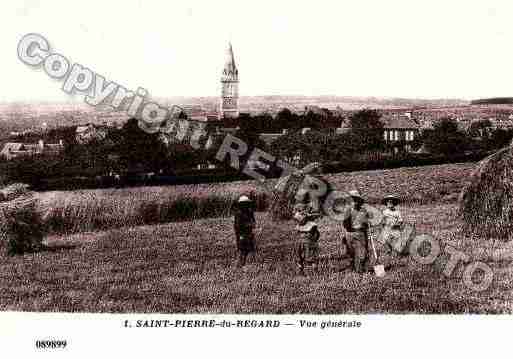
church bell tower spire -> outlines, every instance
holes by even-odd
[[[221,78],[222,91],[221,96],[221,115],[226,118],[234,118],[239,116],[239,106],[238,99],[239,95],[238,91],[239,81],[239,76],[235,61],[231,43],[230,42],[226,54],[226,58]]]

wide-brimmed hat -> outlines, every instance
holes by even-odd
[[[240,198],[239,196],[238,203],[242,203],[246,202],[247,203],[252,202],[252,201],[248,196],[244,195],[243,194]]]
[[[255,201],[250,197],[246,195],[243,195],[239,197],[234,205],[235,208],[246,209],[255,209],[256,205]]]
[[[320,218],[321,214],[317,212],[306,212],[300,213],[302,212],[298,212],[294,215],[293,219],[297,221],[300,225],[304,225],[308,223],[314,223],[314,221]]]
[[[308,207],[305,214],[308,219],[316,219],[320,217],[321,217],[321,213],[312,209],[311,207]]]
[[[396,206],[400,201],[400,200],[398,196],[391,194],[389,194],[385,196],[382,201],[384,205],[385,204],[389,201],[392,201]]]
[[[302,212],[307,210],[307,206],[305,204],[301,203],[298,203],[293,206],[293,212]]]
[[[313,228],[317,227],[317,223],[313,222],[314,221],[310,221],[303,224],[298,224],[296,228],[297,228],[298,231],[303,232],[310,232]]]
[[[364,201],[364,199],[361,195],[357,190],[352,190],[348,192],[349,196],[355,199],[360,199],[358,200]]]
[[[294,207],[293,212],[295,213],[295,217],[299,218],[300,216],[302,219],[309,220],[316,219],[320,217],[321,217],[321,213],[317,211],[316,211],[310,206],[303,204],[296,204]]]

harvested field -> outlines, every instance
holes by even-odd
[[[341,175],[334,174],[325,176],[336,189],[343,190],[358,188],[365,197],[369,203],[380,203],[383,195],[387,193],[394,193],[401,197],[403,203],[422,204],[441,202],[451,202],[456,200],[467,182],[472,171],[477,165],[473,163],[402,168],[378,171],[368,171],[349,173]]]
[[[243,269],[237,269],[231,219],[216,218],[154,226],[145,226],[66,236],[53,236],[47,239],[52,251],[12,258],[0,257],[0,310],[90,312],[234,313],[511,313],[513,296],[511,245],[490,241],[469,243],[460,233],[461,222],[455,217],[456,204],[436,204],[401,208],[408,221],[415,224],[418,233],[430,233],[439,240],[443,248],[448,244],[466,252],[471,259],[484,261],[494,269],[494,281],[490,289],[474,293],[463,284],[460,265],[449,279],[441,273],[446,259],[443,255],[432,265],[419,265],[408,258],[396,260],[384,279],[370,273],[359,275],[349,271],[342,271],[344,250],[341,244],[339,223],[326,219],[321,220],[321,272],[304,277],[297,275],[292,255],[294,245],[289,221],[277,226],[268,221],[267,216],[259,215],[257,220],[264,227],[258,243],[259,251],[256,260]]]
[[[147,187],[120,189],[87,190],[68,192],[63,191],[45,192],[39,195],[44,206],[54,208],[49,216],[48,229],[54,233],[75,233],[138,225],[186,221],[202,218],[229,216],[232,201],[243,193],[254,192],[257,199],[257,210],[263,210],[268,207],[270,200],[270,190],[277,180],[266,181],[265,188],[253,181],[213,184],[160,187]],[[453,164],[445,165],[395,169],[380,171],[369,171],[328,175],[322,176],[331,182],[334,189],[342,191],[358,188],[370,203],[379,203],[383,195],[392,192],[400,196],[405,203],[418,204],[425,204],[441,202],[451,203],[456,201],[461,190],[464,186],[475,164]]]

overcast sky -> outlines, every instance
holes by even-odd
[[[33,69],[20,62],[16,55],[17,44],[23,35],[32,32],[40,33],[48,39],[53,50],[131,89],[144,86],[155,97],[186,96],[218,96],[220,75],[228,42],[232,42],[241,80],[240,95],[330,95],[440,98],[444,97],[467,98],[502,96],[513,96],[513,5],[507,0],[474,1],[470,0],[439,0],[419,1],[411,0],[291,1],[267,0],[249,1],[169,1],[94,1],[56,1],[2,1],[0,8],[2,54],[0,58],[2,91],[0,101],[25,100],[67,100],[71,98],[60,90],[61,83],[50,79],[42,69]]]

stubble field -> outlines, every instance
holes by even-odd
[[[270,192],[277,180],[269,180],[264,187],[252,181],[213,184],[143,187],[71,191],[60,191],[44,192],[39,195],[44,207],[51,209],[48,218],[48,230],[52,233],[67,234],[111,229],[115,228],[182,221],[192,221],[202,218],[226,217],[231,214],[230,206],[238,196],[252,192],[257,200],[257,210],[262,211],[268,208],[270,201]],[[407,205],[420,205],[436,203],[454,203],[474,167],[471,163],[404,168],[376,171],[366,171],[325,175],[324,177],[337,191],[347,191],[357,189],[364,195],[368,203],[377,204],[385,194],[396,193]]]
[[[472,259],[486,262],[494,270],[494,280],[490,289],[475,293],[462,283],[461,264],[449,279],[442,274],[447,258],[443,255],[432,265],[420,265],[409,257],[393,260],[385,278],[377,278],[372,273],[358,274],[349,271],[341,239],[343,232],[339,223],[329,219],[320,220],[321,265],[318,273],[309,273],[304,277],[297,274],[293,256],[294,246],[293,224],[289,222],[273,225],[262,212],[256,216],[261,230],[258,236],[258,253],[244,269],[237,268],[231,218],[213,218],[151,226],[129,227],[98,232],[51,236],[47,239],[51,250],[12,258],[0,256],[0,310],[23,311],[112,312],[207,313],[488,313],[512,313],[511,247],[507,243],[464,238],[460,234],[455,204],[431,204],[401,207],[407,222],[415,225],[417,233],[431,234],[440,242],[443,252],[448,244],[463,251]]]

